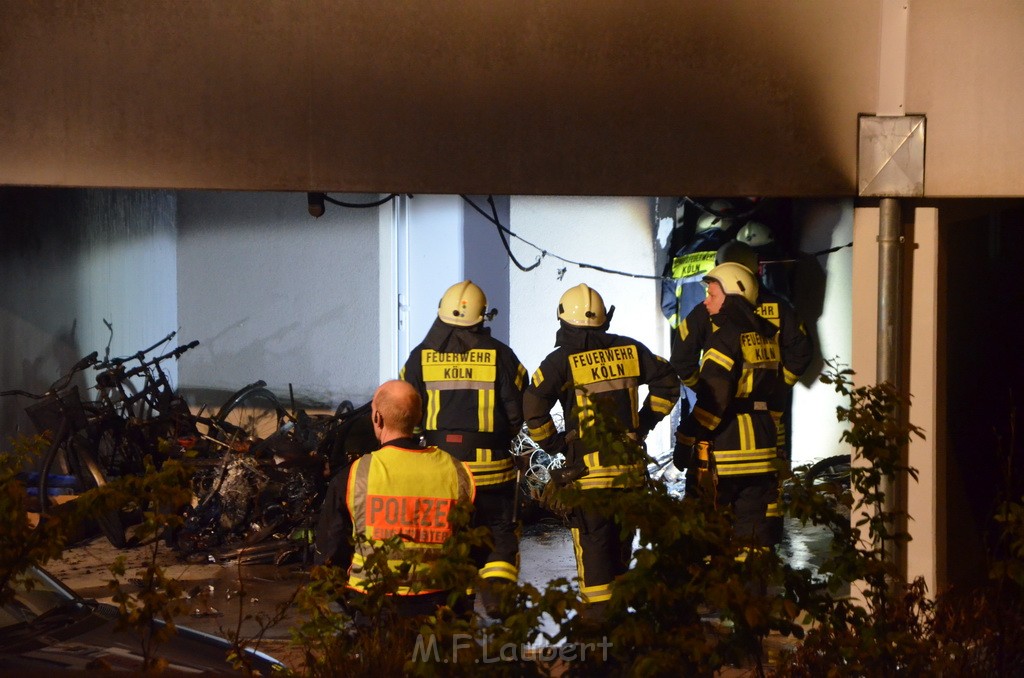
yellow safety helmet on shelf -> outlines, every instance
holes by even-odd
[[[558,307],[558,318],[573,326],[580,327],[599,327],[605,324],[607,317],[604,301],[599,293],[586,285],[581,283],[563,293],[560,299]]]
[[[440,300],[438,308],[438,318],[448,324],[463,327],[471,327],[485,320],[487,300],[485,295],[481,288],[468,279],[450,286]]]
[[[705,282],[715,281],[721,286],[725,294],[741,296],[752,305],[757,306],[758,284],[752,272],[741,264],[733,262],[727,262],[718,265],[706,273],[703,278]]]

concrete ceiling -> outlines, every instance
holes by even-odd
[[[0,0],[0,184],[152,188],[497,194],[838,196],[856,192],[857,114],[874,112],[878,98],[881,2],[781,0],[581,2],[332,0],[231,2]],[[913,0],[908,31],[907,111],[928,114],[927,195],[1022,195],[1024,140],[1012,136],[1024,94],[1004,77],[1021,78],[1024,5],[1007,0],[967,5],[949,0]],[[964,163],[965,148],[1000,155]],[[996,106],[980,107],[977,99],[989,93],[1001,98]],[[966,24],[985,28],[983,36],[960,28]],[[981,90],[996,80],[1004,85],[990,93]]]

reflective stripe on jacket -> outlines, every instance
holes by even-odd
[[[754,309],[737,297],[727,297],[722,313],[714,318],[720,325],[707,340],[700,362],[699,377],[694,384],[697,400],[681,431],[685,443],[701,439],[712,440],[719,476],[765,474],[777,471],[777,430],[771,407],[784,387],[777,330],[770,320],[754,313]]]
[[[589,410],[597,409],[616,418],[612,425],[634,440],[650,431],[658,421],[670,413],[679,396],[679,382],[670,365],[639,342],[627,337],[604,333],[595,334],[590,349],[559,347],[545,358],[524,394],[524,413],[531,438],[547,450],[556,446],[558,433],[549,413],[555,402],[560,402],[565,416],[565,432],[574,438],[568,451],[570,465],[582,463],[588,468],[589,474],[576,482],[583,489],[613,487],[615,478],[627,470],[644,471],[646,459],[627,465],[610,464],[598,450],[586,449],[583,442],[593,422],[581,415]],[[640,385],[648,385],[648,394],[642,406],[639,401]],[[595,408],[596,400],[602,400],[601,407]]]
[[[757,315],[766,319],[778,328],[775,338],[779,345],[781,373],[786,384],[791,387],[807,369],[813,358],[813,346],[805,327],[793,307],[785,299],[762,289],[758,296]],[[718,329],[711,319],[703,302],[694,306],[672,334],[671,362],[685,385],[692,387],[698,381],[702,353],[710,341],[712,333]]]
[[[696,234],[689,243],[673,254],[670,264],[666,271],[667,276],[662,282],[661,305],[663,313],[674,330],[678,326],[684,314],[705,296],[702,284],[704,274],[715,266],[716,251],[729,239],[725,231],[715,228]]]
[[[467,467],[449,454],[435,447],[416,449],[388,446],[356,460],[349,473],[346,502],[353,524],[353,534],[365,535],[366,539],[358,539],[349,572],[349,587],[365,592],[368,576],[363,565],[384,540],[399,535],[403,540],[402,548],[421,554],[420,560],[410,571],[410,576],[400,583],[397,593],[402,595],[432,593],[440,590],[423,579],[431,560],[438,558],[445,540],[454,532],[448,516],[452,508],[459,501],[472,502],[475,497],[475,484]],[[404,560],[398,557],[387,560],[390,570],[397,573]]]
[[[468,464],[479,486],[498,484],[514,479],[516,475],[509,449],[512,440],[522,428],[522,394],[529,374],[511,349],[490,336],[479,335],[472,337],[476,347],[460,352],[441,352],[421,344],[411,352],[400,376],[415,387],[420,394],[424,404],[423,430],[430,444],[436,445]]]

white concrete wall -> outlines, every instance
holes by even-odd
[[[485,292],[489,309],[498,308],[498,315],[486,324],[493,336],[503,342],[509,343],[509,259],[494,224],[476,210],[474,205],[490,216],[491,208],[487,196],[467,196],[472,205],[459,195],[418,195],[411,198],[400,196],[396,202],[395,252],[391,260],[382,263],[382,277],[396,277],[398,289],[382,301],[382,314],[390,314],[399,309],[395,360],[382,371],[382,378],[393,378],[406,360],[412,348],[419,344],[436,320],[439,299],[450,286],[465,279],[472,280]],[[498,222],[508,228],[508,196],[493,196]],[[382,233],[382,241],[389,235]]]
[[[510,323],[509,272],[514,266],[510,261],[495,225],[481,215],[470,204],[463,204],[464,220],[464,272],[466,277],[480,284],[487,296],[489,310],[497,308],[498,314],[487,324],[493,336],[504,342],[509,343]],[[506,196],[492,196],[499,223],[508,228],[509,224],[509,208],[510,198]],[[491,209],[486,196],[468,196],[476,206],[490,214]]]
[[[103,317],[115,323],[114,353],[131,353],[178,327],[180,344],[197,338],[202,344],[180,360],[180,386],[196,401],[215,406],[239,386],[262,377],[278,395],[287,396],[289,382],[303,404],[334,406],[342,399],[365,402],[380,380],[382,345],[392,330],[382,327],[382,263],[381,237],[388,228],[390,208],[359,210],[330,206],[318,221],[307,214],[304,194],[188,192],[177,194],[177,230],[174,194],[147,192],[78,192],[71,192],[58,208],[51,199],[35,206],[21,228],[5,228],[3,258],[3,388],[43,389],[80,355],[106,346]],[[658,308],[659,282],[582,268],[557,257],[641,275],[656,275],[661,265],[652,208],[648,198],[516,197],[511,198],[509,225],[513,231],[549,253],[534,271],[509,270],[509,302],[501,311],[509,323],[509,341],[531,373],[553,346],[557,300],[567,288],[586,281],[617,307],[611,331],[633,336],[664,357],[669,353],[668,328]],[[798,268],[795,299],[822,356],[851,362],[851,249],[806,261]],[[794,389],[794,459],[798,463],[842,452],[835,412],[839,396],[815,380],[820,364]],[[795,211],[803,252],[815,252],[852,241],[851,201],[801,202]],[[524,265],[532,263],[541,252],[513,237],[510,247]],[[667,424],[650,437],[652,453],[666,452],[671,445]],[[3,403],[5,425],[19,408]],[[491,252],[494,268],[508,267]]]
[[[655,228],[649,198],[573,197],[532,197],[514,196],[511,201],[511,231],[548,252],[537,269],[525,273],[513,268],[510,273],[510,342],[531,374],[553,347],[558,324],[555,310],[563,291],[583,282],[600,292],[607,306],[616,308],[610,331],[636,338],[660,356],[668,357],[669,329],[659,307],[660,283],[656,280],[635,278],[588,269],[560,260],[556,257],[641,275],[656,275]],[[658,456],[671,448],[667,419],[648,439],[649,452]],[[541,252],[513,238],[511,248],[521,263],[532,264]]]
[[[183,192],[179,194],[178,272],[181,334],[186,340],[198,339],[202,345],[181,361],[181,387],[197,402],[217,406],[230,392],[251,381],[262,378],[277,395],[287,398],[290,382],[300,404],[334,406],[344,398],[359,404],[369,399],[378,383],[380,341],[379,280],[380,273],[378,209],[353,209],[327,204],[325,214],[317,220],[308,215],[305,193],[241,193]],[[369,202],[378,196],[332,196],[352,202]]]
[[[823,360],[833,360],[848,366],[852,365],[852,291],[853,251],[851,247],[844,247],[830,254],[801,258],[796,270],[793,300],[814,342],[817,355],[809,370],[794,388],[792,424],[793,464],[800,465],[829,456],[849,453],[849,447],[839,441],[843,430],[836,418],[836,406],[847,404],[831,386],[820,383],[817,378],[823,368]],[[847,245],[853,241],[853,206],[851,200],[813,200],[794,203],[794,224],[800,234],[799,251],[809,254]]]
[[[945,582],[945,574],[942,570],[946,556],[945,523],[945,477],[940,471],[939,451],[941,443],[938,439],[940,396],[938,365],[940,361],[938,346],[940,334],[939,313],[939,211],[934,208],[915,208],[914,213],[914,235],[911,256],[913,260],[911,274],[906,284],[910,287],[911,329],[909,340],[910,379],[909,390],[911,395],[908,420],[923,429],[925,438],[912,437],[908,446],[908,464],[919,472],[917,482],[907,481],[907,511],[912,519],[907,528],[913,539],[907,544],[907,580],[923,576],[931,593],[938,593]]]
[[[127,355],[155,342],[177,327],[175,196],[171,192],[56,189],[0,189],[0,346],[0,389],[20,389],[41,393],[84,355],[96,350],[102,356],[110,338],[104,319],[113,324],[111,355]],[[20,410],[29,403],[26,399],[0,398],[0,450],[20,424],[24,432],[33,430]],[[91,386],[96,372],[87,371],[75,382],[82,390]],[[169,374],[175,379],[174,365],[169,365]]]
[[[448,287],[464,278],[465,253],[463,249],[464,211],[462,198],[452,195],[424,195],[407,200],[407,219],[399,225],[398,261],[399,297],[392,301],[393,307],[401,307],[398,361],[398,367],[404,364],[411,349],[419,343],[437,318],[438,301]],[[388,375],[395,378],[398,373],[396,368]]]
[[[513,197],[511,211],[512,230],[550,253],[535,270],[525,274],[514,268],[510,274],[512,289],[512,344],[529,370],[534,370],[551,349],[557,325],[555,310],[559,297],[568,288],[583,281],[599,290],[609,305],[615,304],[617,308],[611,331],[634,336],[660,355],[669,356],[668,327],[658,307],[659,282],[609,274],[558,261],[553,255],[631,273],[653,275],[660,272],[661,263],[650,201],[645,198],[593,198]],[[802,260],[796,269],[794,301],[814,340],[818,357],[794,391],[793,416],[793,453],[795,465],[849,451],[839,440],[843,429],[835,418],[836,407],[843,402],[832,388],[816,380],[822,368],[822,356],[850,365],[852,334],[852,248],[845,247],[833,253]],[[851,200],[818,200],[795,203],[794,224],[800,234],[799,249],[810,254],[851,243],[853,230],[853,209]],[[648,439],[652,453],[659,454],[671,448],[669,427],[665,423]],[[523,243],[513,241],[513,250],[524,263],[532,263],[539,252]]]

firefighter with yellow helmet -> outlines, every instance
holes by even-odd
[[[716,505],[731,507],[737,537],[748,546],[769,548],[776,540],[765,512],[777,494],[777,427],[771,409],[784,387],[777,326],[757,313],[759,286],[751,271],[740,263],[726,262],[717,265],[704,276],[709,291],[704,306],[716,328],[704,344],[699,371],[694,386],[696,401],[689,417],[681,423],[674,459],[677,469],[689,471],[695,461],[690,449],[710,450],[717,472]]]
[[[601,294],[583,283],[567,290],[560,299],[557,312],[560,326],[555,339],[556,349],[542,361],[524,395],[524,413],[531,438],[552,455],[562,452],[566,458],[565,466],[553,482],[573,485],[588,492],[620,492],[629,488],[618,478],[624,474],[642,484],[647,460],[636,445],[619,446],[638,450],[634,460],[615,458],[613,450],[594,448],[594,410],[612,420],[604,422],[605,428],[639,444],[661,419],[670,413],[679,396],[679,381],[669,364],[635,339],[607,332],[614,307],[607,312]],[[612,594],[613,579],[627,570],[633,539],[622,536],[614,518],[590,507],[589,502],[573,511],[571,530],[583,603],[588,603],[583,619],[599,618]],[[549,413],[556,402],[561,403],[566,431],[558,431]],[[647,385],[648,395],[639,408],[639,387]]]
[[[784,386],[770,405],[770,410],[777,423],[777,450],[781,468],[787,468],[790,460],[789,447],[790,441],[788,419],[793,386],[809,366],[813,358],[813,344],[796,311],[787,300],[758,284],[756,313],[778,327],[779,358]],[[671,363],[685,384],[692,388],[698,380],[701,354],[708,345],[713,334],[718,328],[709,314],[707,307],[703,303],[695,305],[672,335]],[[731,262],[740,264],[756,275],[759,268],[759,258],[755,250],[743,241],[737,239],[727,243],[719,249],[716,258],[716,264]],[[777,543],[781,537],[781,512],[777,500],[769,503],[768,514]],[[682,454],[689,449],[689,443],[685,438],[676,444],[682,445]]]
[[[472,471],[477,489],[475,504],[475,524],[489,528],[493,545],[475,552],[481,582],[479,592],[488,616],[499,617],[500,587],[502,582],[517,582],[519,573],[519,546],[514,511],[517,498],[516,471],[509,447],[523,425],[522,396],[529,375],[512,349],[492,336],[483,323],[493,316],[488,313],[486,296],[481,288],[468,279],[450,286],[440,300],[436,319],[423,341],[412,350],[401,372],[401,377],[416,388],[423,400],[422,430],[427,443],[440,447],[466,463]]]

